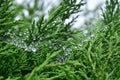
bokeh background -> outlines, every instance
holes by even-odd
[[[96,21],[95,17],[96,18],[97,18],[101,17],[100,13],[101,15],[101,9],[104,5],[105,0],[84,0],[86,3],[86,5],[82,7],[82,9],[83,11],[79,13],[78,12],[79,16],[76,21],[76,22],[73,26],[73,28],[79,28],[86,23],[86,22],[90,20],[90,19],[93,20],[92,22],[94,22],[94,19]],[[40,3],[44,3],[44,8],[46,8],[42,11],[44,11],[44,14],[46,14],[46,19],[48,16],[48,12],[51,8],[56,6],[57,7],[61,1],[62,0],[37,0],[41,2],[38,4],[43,5]],[[34,5],[34,0],[15,0],[15,4],[18,5],[24,5],[29,3],[31,7]],[[27,17],[30,16],[28,10],[24,9],[23,11],[26,17],[27,15]],[[66,23],[70,22],[72,17],[68,19],[67,18]],[[19,14],[16,18],[17,20],[21,18]],[[42,13],[39,13],[39,11],[35,13],[40,14]],[[78,2],[81,0],[77,0]],[[37,20],[37,16],[35,19]]]

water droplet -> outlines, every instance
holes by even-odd
[[[49,46],[50,50],[52,47],[53,46]]]
[[[40,40],[42,40],[42,37],[40,37]]]
[[[32,51],[35,52],[36,52],[36,48],[32,48]]]
[[[37,38],[33,38],[34,42],[36,39]]]
[[[77,49],[76,45],[74,48]]]
[[[20,36],[22,36],[21,32],[19,35]]]
[[[23,34],[26,35],[26,33]]]
[[[26,51],[28,51],[28,48],[25,48]]]
[[[65,47],[63,47],[63,50],[65,50]]]

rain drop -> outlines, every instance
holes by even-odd
[[[36,48],[32,48],[32,51],[35,52],[36,52]]]

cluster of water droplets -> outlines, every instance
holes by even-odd
[[[33,51],[34,53],[37,52],[37,48],[36,48],[38,46],[38,44],[34,44],[34,43],[32,43],[29,45],[25,41],[27,37],[28,38],[28,36],[27,33],[20,33],[18,34],[19,37],[14,36],[17,34],[13,33],[13,35],[10,36],[11,39],[9,39],[7,40],[8,43],[13,44],[21,48],[24,48],[26,51]],[[22,38],[20,38],[21,36]],[[25,39],[24,36],[25,36]],[[26,36],[25,35],[26,35]]]

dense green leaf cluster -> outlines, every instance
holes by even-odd
[[[0,0],[0,80],[6,80],[4,79],[11,80],[85,80],[120,80],[120,61],[119,63],[120,57],[120,31],[119,4],[118,0],[106,0],[105,9],[101,10],[103,11],[103,18],[98,20],[93,27],[96,29],[95,32],[88,32],[89,34],[87,36],[80,30],[73,29],[71,28],[75,21],[78,15],[72,18],[71,22],[65,24],[66,19],[69,19],[72,15],[77,13],[81,11],[81,7],[86,4],[81,0],[78,4],[76,0],[62,0],[58,7],[54,7],[49,11],[48,16],[50,17],[46,18],[43,14],[38,16],[38,21],[32,18],[36,17],[35,11],[41,11],[43,7],[43,3],[40,8],[37,7],[39,0],[35,0],[33,8],[28,5],[27,7],[21,5],[13,7],[12,0]],[[30,17],[25,17],[24,14],[21,15],[23,20],[19,21],[15,20],[15,18],[25,7],[28,11]],[[87,25],[91,27],[91,24]]]

